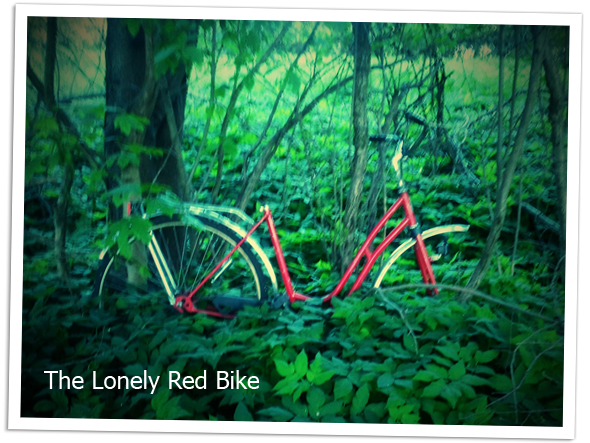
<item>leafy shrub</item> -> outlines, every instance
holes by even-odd
[[[475,299],[465,301],[449,293],[436,297],[395,296],[387,290],[333,300],[333,308],[307,302],[292,309],[271,310],[266,306],[245,309],[232,320],[216,320],[206,316],[181,316],[154,299],[121,298],[109,311],[98,308],[96,300],[71,294],[50,277],[26,288],[23,322],[23,416],[215,420],[303,421],[374,423],[495,424],[560,425],[562,420],[563,336],[557,324]],[[209,375],[207,390],[167,389],[170,370],[194,377],[219,371],[240,371],[241,375],[258,376],[259,390],[216,389],[213,376]],[[96,390],[91,384],[93,370],[99,382],[107,376],[141,376],[145,369],[151,377],[162,376],[153,395],[147,390]],[[62,370],[63,375],[84,377],[85,389],[48,390],[47,370]],[[89,285],[89,270],[75,267],[80,273],[74,281],[78,288]],[[539,308],[530,301],[529,310]]]

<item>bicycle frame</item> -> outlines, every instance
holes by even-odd
[[[324,297],[322,302],[327,302],[340,293],[364,257],[366,261],[348,294],[348,297],[362,285],[374,264],[391,242],[397,238],[404,229],[408,228],[416,242],[414,249],[424,284],[435,286],[436,282],[430,259],[420,231],[408,193],[402,178],[400,163],[404,155],[402,149],[403,144],[400,140],[397,146],[392,161],[400,189],[400,196],[396,201],[387,211],[369,234],[333,291]],[[306,300],[312,297],[296,292],[293,286],[281,244],[271,212],[268,205],[260,209],[264,214],[235,246],[189,294],[176,297],[177,304],[182,302],[184,309],[189,312],[203,312],[214,315],[225,316],[208,311],[197,310],[193,305],[191,299],[198,291],[251,235],[263,222],[267,224],[272,244],[288,298],[291,303],[300,300]],[[401,207],[404,212],[405,216],[374,250],[370,249],[373,242],[389,220]],[[438,289],[434,287],[428,291],[430,295],[438,294]],[[375,138],[375,140],[385,141],[390,139],[383,137]]]
[[[418,231],[418,227],[408,193],[404,191],[393,205],[388,210],[369,234],[350,264],[339,282],[332,292],[323,298],[324,303],[340,293],[360,263],[361,259],[365,257],[366,261],[348,294],[348,297],[362,285],[375,262],[387,247],[405,228],[409,227],[416,239],[415,252],[424,283],[435,285],[436,283],[428,255],[421,235]],[[266,219],[284,285],[290,302],[298,300],[305,300],[311,297],[296,292],[293,287],[275,226],[271,211],[265,206],[263,219]],[[371,246],[376,237],[393,215],[402,206],[406,216],[398,224],[372,252]],[[434,291],[437,295],[438,290],[434,287]]]
[[[384,215],[367,237],[337,285],[332,292],[323,298],[323,302],[327,302],[340,293],[360,263],[363,256],[367,260],[350,290],[348,297],[362,285],[375,262],[393,240],[397,238],[404,229],[409,228],[416,241],[414,248],[418,264],[425,284],[435,285],[436,283],[432,268],[413,210],[407,191],[403,190],[397,200]],[[262,223],[266,221],[283,282],[290,302],[312,298],[294,290],[272,214],[268,206],[261,208],[264,215],[250,230],[198,285],[189,294],[177,297],[177,302],[183,302],[183,308],[189,312],[204,312],[212,315],[214,312],[198,310],[192,305],[192,298],[198,291],[224,264],[235,251],[243,244]],[[376,237],[393,215],[400,207],[404,210],[405,216],[397,225],[372,252],[371,247]],[[437,288],[433,288],[434,294],[438,294]]]

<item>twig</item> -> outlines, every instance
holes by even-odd
[[[537,355],[533,360],[525,372],[521,380],[517,386],[513,388],[514,389],[501,397],[488,404],[487,407],[489,407],[511,396],[514,392],[518,391],[525,381],[528,374],[532,369],[536,363],[537,360],[543,355],[548,352],[555,347],[556,347],[559,342],[552,345]]]
[[[393,309],[399,313],[400,317],[404,323],[408,330],[414,341],[415,347],[415,352],[417,356],[419,349],[417,338],[415,334],[413,329],[409,323],[404,313],[398,305],[394,302],[386,298],[383,293],[385,291],[380,288],[376,288],[377,290],[376,292],[385,304]]]
[[[376,288],[384,292],[397,292],[408,289],[422,288],[429,289],[435,289],[433,288],[444,289],[464,293],[469,295],[481,298],[488,301],[508,308],[512,310],[550,322],[556,322],[557,319],[547,317],[537,313],[528,311],[514,304],[506,302],[496,297],[484,293],[478,290],[470,288],[452,285],[449,285],[437,283],[436,285],[420,283],[414,284],[406,284],[384,289]]]

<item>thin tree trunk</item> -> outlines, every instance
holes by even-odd
[[[545,53],[543,64],[546,82],[550,93],[549,110],[549,119],[551,123],[551,139],[553,147],[553,159],[558,195],[557,199],[560,228],[560,247],[565,252],[566,240],[567,189],[567,109],[565,92],[560,81],[557,67],[554,59],[549,52],[554,47],[549,43]]]
[[[354,60],[354,78],[353,121],[354,136],[353,134],[354,154],[351,181],[343,222],[345,233],[345,244],[341,264],[347,262],[352,251],[355,231],[357,226],[358,212],[363,191],[363,183],[366,170],[368,153],[368,117],[367,113],[368,85],[370,66],[370,58],[371,54],[369,38],[369,25],[365,23],[353,23],[353,29],[355,45]]]
[[[481,258],[475,270],[468,283],[468,287],[475,288],[479,287],[488,271],[491,262],[494,249],[499,238],[505,221],[507,206],[507,201],[515,170],[523,149],[526,135],[534,107],[539,84],[545,37],[545,29],[537,30],[533,26],[534,40],[534,47],[527,95],[524,108],[512,151],[506,163],[501,182],[497,183],[500,189],[498,195],[491,226]]]
[[[54,79],[56,56],[57,18],[55,17],[47,17],[47,38],[45,58],[44,87],[44,100],[46,105],[53,114],[55,110]]]
[[[197,151],[193,166],[187,178],[186,189],[186,195],[190,201],[197,201],[200,192],[195,195],[192,185],[192,181],[196,170],[199,164],[200,157],[207,143],[207,139],[212,119],[216,101],[215,94],[215,84],[217,64],[217,56],[216,33],[217,23],[214,21],[212,28],[211,44],[210,81],[210,91],[209,106],[207,112],[207,118],[199,147]]]
[[[352,75],[329,87],[316,96],[304,109],[298,112],[295,108],[284,125],[273,135],[273,136],[266,144],[263,149],[260,157],[253,170],[249,175],[243,187],[237,200],[237,206],[242,210],[244,210],[263,172],[272,158],[284,136],[298,123],[307,115],[311,112],[320,101],[341,88],[353,80]]]
[[[154,66],[153,35],[145,32],[145,75],[142,87],[142,93],[135,104],[132,108],[132,114],[138,115],[143,117],[150,118],[152,114],[155,104],[156,88],[156,82],[154,72]],[[141,272],[142,267],[147,266],[147,252],[145,246],[140,242],[135,241],[132,246],[133,250],[132,257],[134,258],[127,263],[128,283],[138,287],[146,286],[146,279]],[[137,186],[138,192],[134,193],[129,196],[130,201],[139,201],[141,198],[141,177],[139,164],[135,163],[123,168],[121,172],[122,183]],[[130,145],[137,144],[142,145],[145,137],[145,130],[137,130],[133,129],[125,139],[125,143]]]
[[[219,144],[216,153],[218,167],[215,184],[211,196],[211,202],[215,203],[220,190],[223,171],[223,164],[225,152],[224,147],[226,140],[229,123],[238,98],[245,85],[246,81],[257,73],[261,67],[272,54],[277,46],[282,42],[283,38],[290,26],[286,21],[280,32],[272,43],[260,58],[256,64],[234,88],[223,120],[219,138]]]
[[[61,281],[65,283],[69,282],[69,271],[67,263],[67,258],[65,249],[66,245],[67,229],[67,214],[69,203],[70,193],[73,182],[73,164],[71,152],[64,152],[68,147],[58,147],[61,151],[62,173],[63,175],[58,198],[55,206],[54,217],[54,250],[56,261],[57,270]],[[51,113],[57,115],[54,86],[54,77],[56,61],[57,20],[56,17],[47,17],[47,38],[45,60],[45,67],[43,87],[44,102]]]
[[[498,119],[497,124],[498,134],[496,159],[497,163],[497,179],[498,183],[502,183],[503,163],[503,143],[504,139],[503,126],[504,89],[504,64],[503,41],[503,36],[504,26],[500,25],[499,36],[499,80],[498,103],[498,109],[497,113]],[[498,202],[500,198],[501,187],[498,186],[496,198]]]

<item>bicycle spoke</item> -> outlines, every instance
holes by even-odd
[[[213,221],[201,220],[197,223],[188,224],[184,221],[166,220],[160,223],[154,222],[152,228],[152,240],[147,249],[149,275],[146,287],[131,287],[127,282],[127,264],[125,259],[118,254],[108,257],[103,274],[97,277],[97,291],[104,295],[118,296],[131,296],[131,300],[138,300],[142,297],[149,296],[160,297],[165,294],[169,303],[174,303],[176,296],[190,292],[218,265],[220,260],[239,242],[240,236],[233,231]],[[260,299],[265,297],[263,281],[262,267],[249,244],[240,246],[198,292],[193,301],[226,295]]]

